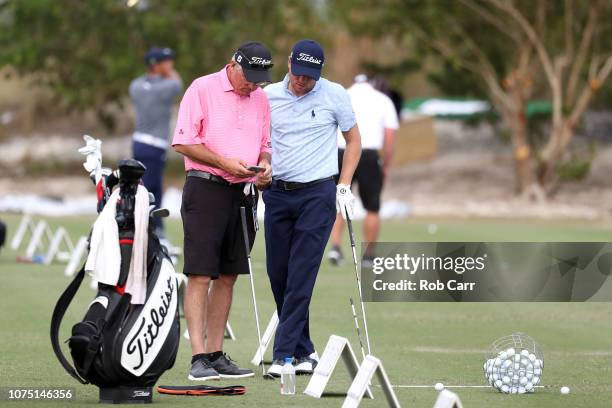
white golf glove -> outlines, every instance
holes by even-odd
[[[355,198],[351,191],[350,185],[341,184],[337,184],[336,203],[336,208],[338,213],[339,211],[345,221],[347,216],[352,220],[354,211]]]
[[[88,135],[84,135],[83,138],[87,145],[78,149],[78,152],[86,156],[86,160],[83,164],[84,168],[90,173],[91,173],[102,167],[101,166],[101,162],[102,158],[101,151],[101,140],[95,139]]]

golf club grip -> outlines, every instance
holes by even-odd
[[[349,235],[352,248],[353,247],[355,247],[355,240],[353,230],[352,221],[349,216],[345,209],[346,220],[348,227],[349,231]]]
[[[247,257],[250,257],[250,248],[249,244],[248,231],[246,221],[246,211],[244,206],[241,206],[240,209],[241,219],[243,234],[244,241]]]

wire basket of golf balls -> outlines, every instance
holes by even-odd
[[[490,385],[500,392],[511,394],[521,394],[534,392],[536,385],[541,382],[544,366],[544,357],[540,347],[533,338],[523,333],[515,333],[499,338],[490,347],[483,367],[485,376]]]

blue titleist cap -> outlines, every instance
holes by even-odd
[[[304,75],[317,80],[320,78],[322,69],[324,64],[324,53],[322,47],[316,42],[312,40],[302,40],[295,44],[293,47],[290,58],[291,62],[291,74],[299,76]]]
[[[145,55],[145,65],[150,66],[154,65],[168,59],[175,59],[175,54],[173,50],[167,47],[162,48],[158,47],[153,47],[148,50]]]

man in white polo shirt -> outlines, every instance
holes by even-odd
[[[363,242],[377,242],[380,226],[380,219],[379,215],[382,187],[392,159],[395,133],[399,126],[397,114],[391,99],[368,83],[366,75],[359,75],[355,77],[355,82],[348,91],[362,139],[362,155],[354,175],[353,182],[357,181],[360,199],[367,213],[363,226],[364,230],[364,237]],[[332,264],[337,265],[342,262],[343,256],[340,247],[344,225],[342,217],[337,216],[331,235],[332,248],[328,253],[328,258]],[[339,165],[341,169],[344,153],[344,138],[339,133],[338,140],[338,153]],[[382,148],[382,161],[379,153]]]

